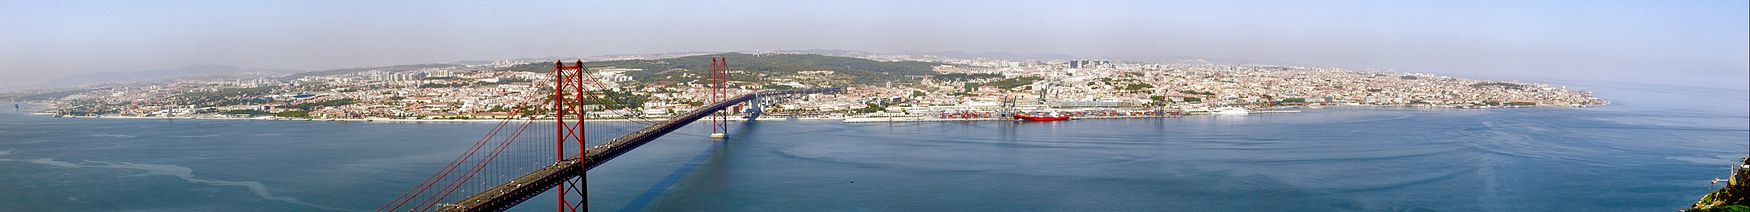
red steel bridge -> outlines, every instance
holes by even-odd
[[[514,107],[509,117],[499,123],[448,164],[414,187],[378,209],[384,211],[504,211],[524,201],[550,191],[557,195],[557,211],[586,211],[585,172],[691,123],[710,117],[712,139],[727,137],[726,110],[745,105],[748,117],[757,117],[762,97],[838,92],[839,88],[827,88],[731,93],[728,84],[728,62],[722,58],[712,58],[709,96],[702,96],[709,104],[665,120],[647,120],[639,122],[649,125],[630,133],[610,138],[585,126],[590,112],[602,112],[598,105],[584,104],[613,98],[600,92],[613,88],[593,79],[580,60],[571,65],[556,61],[552,75],[554,79],[551,87],[540,86],[539,93],[506,95],[523,95],[541,102]]]

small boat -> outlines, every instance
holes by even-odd
[[[1060,121],[1067,120],[1071,118],[1071,116],[1066,114],[1056,114],[1056,113],[1041,115],[1035,115],[1024,113],[1018,113],[1014,115],[1014,118],[1018,120],[1033,121],[1045,122],[1046,121]]]

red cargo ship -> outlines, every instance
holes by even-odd
[[[1030,121],[1059,121],[1066,120],[1070,119],[1070,115],[1064,114],[1053,116],[1048,115],[1044,116],[1036,116],[1024,113],[1019,113],[1014,115],[1015,119]]]

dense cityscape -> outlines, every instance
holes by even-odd
[[[754,61],[731,61],[731,93],[817,87],[845,87],[843,94],[812,95],[766,106],[770,114],[835,119],[877,113],[933,117],[951,113],[984,114],[958,118],[989,117],[998,112],[1062,110],[1118,116],[1130,115],[1203,114],[1220,107],[1246,110],[1289,110],[1350,106],[1377,106],[1458,108],[1547,107],[1587,107],[1607,104],[1587,92],[1540,84],[1468,79],[1427,74],[1363,72],[1333,68],[1195,63],[1151,63],[1096,60],[1055,60],[955,59],[935,56],[877,55],[856,58],[788,53],[732,54],[722,54]],[[505,60],[481,64],[429,64],[347,69],[289,74],[269,74],[192,78],[56,89],[17,90],[4,93],[4,98],[50,104],[54,108],[37,114],[82,117],[238,118],[279,119],[496,119],[513,117],[513,110],[538,104],[553,87],[550,60]],[[592,118],[659,117],[687,111],[706,103],[706,76],[681,65],[658,71],[625,64],[629,61],[663,62],[722,55],[662,55],[646,57],[626,56],[592,60],[586,103],[593,109]],[[757,70],[741,69],[736,62],[756,63],[802,57],[800,65],[777,67],[754,65]],[[928,72],[872,71],[889,67],[923,67]]]

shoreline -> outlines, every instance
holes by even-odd
[[[102,119],[125,120],[165,120],[169,121],[180,120],[205,120],[228,121],[294,121],[317,122],[354,122],[377,123],[492,123],[506,121],[511,119],[401,119],[379,118],[350,119],[322,118],[311,118],[307,119],[299,118],[269,117],[244,118],[224,117],[151,117],[129,116],[60,116],[52,118],[80,119]],[[665,120],[650,120],[622,119],[595,119],[585,120],[585,122],[628,122],[661,121]],[[795,120],[842,120],[843,118],[812,117],[810,118],[798,118]],[[789,118],[760,118],[754,121],[787,120]],[[732,118],[727,121],[733,122],[748,121],[743,118]],[[515,120],[537,120],[542,121],[555,119],[514,119]],[[53,116],[51,115],[35,115],[39,116]]]
[[[150,120],[209,120],[232,121],[295,121],[318,122],[351,122],[374,123],[490,123],[506,121],[508,119],[402,119],[380,118],[307,118],[263,117],[240,118],[236,117],[153,117],[131,116],[58,116],[47,114],[29,113],[33,116],[47,116],[57,118],[84,119]],[[1584,109],[1593,107],[1542,107],[1538,106],[1526,107],[1478,108],[1427,107],[1409,106],[1373,105],[1340,105],[1336,106],[1313,108],[1283,108],[1279,110],[1267,110],[1251,111],[1254,114],[1291,113],[1307,111],[1319,111],[1331,109],[1396,110],[1452,110],[1457,111],[1511,109],[1536,109],[1540,108],[1555,109],[1563,108],[1570,109]],[[838,120],[842,123],[914,122],[945,122],[968,121],[1013,121],[1009,119],[995,118],[948,119],[906,117],[904,119],[843,122],[857,117],[795,117],[794,120],[818,121],[823,120]],[[1089,119],[1134,119],[1175,118],[1193,116],[1236,116],[1234,115],[1198,114],[1175,115],[1122,116],[1096,116],[1076,117],[1072,120]],[[667,117],[652,117],[660,119],[626,119],[624,118],[583,120],[587,122],[634,122],[665,121]],[[791,117],[763,117],[752,121],[774,121],[791,120]],[[728,119],[728,121],[735,122],[750,121],[744,118],[737,117]],[[521,120],[554,120],[552,119],[517,119]]]

